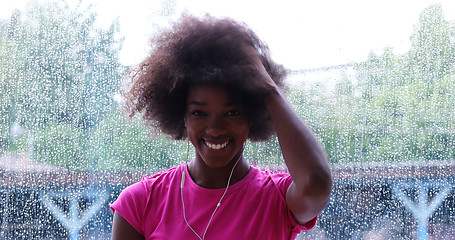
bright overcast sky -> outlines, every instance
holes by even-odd
[[[388,46],[392,46],[397,54],[406,51],[410,43],[409,38],[422,10],[432,4],[441,3],[447,20],[455,20],[455,0],[379,0],[375,1],[355,0],[324,0],[312,1],[290,0],[271,1],[257,0],[227,0],[223,1],[205,0],[169,0],[177,3],[177,12],[188,11],[199,15],[206,13],[218,16],[228,16],[245,22],[256,31],[261,38],[267,42],[275,59],[290,69],[304,69],[342,64],[352,62],[365,60],[371,50],[379,51]],[[125,39],[120,57],[125,64],[135,64],[143,58],[147,49],[148,37],[153,30],[152,23],[158,21],[156,14],[161,5],[160,0],[137,0],[119,1],[103,0],[95,1],[98,5],[100,25],[118,16],[120,20],[122,33]],[[0,11],[0,17],[4,18],[9,16],[13,8],[23,9],[25,0],[15,0],[8,4],[3,2]]]

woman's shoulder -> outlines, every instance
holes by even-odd
[[[155,174],[150,177],[146,175],[147,176],[143,176],[141,183],[147,188],[153,188],[168,187],[173,183],[180,180],[178,180],[178,179],[184,169],[185,165],[186,164],[183,164],[169,169],[165,171]]]
[[[181,173],[184,168],[185,164],[181,164],[183,165],[176,166],[152,175],[151,176],[147,175],[144,175],[142,179],[143,182],[151,182],[167,180],[170,178],[174,177],[176,174]]]
[[[182,171],[184,165],[180,165],[169,169],[151,176],[143,175],[142,180],[132,184],[125,188],[122,192],[122,194],[137,196],[148,196],[154,191],[164,188],[168,188],[170,184],[174,181],[177,174]]]
[[[143,176],[142,180],[132,184],[127,187],[121,192],[119,197],[117,201],[121,199],[127,199],[127,201],[131,201],[134,199],[135,202],[143,202],[144,205],[149,201],[151,194],[161,194],[168,189],[172,185],[179,181],[176,179],[176,175],[179,175],[179,171],[181,172],[184,166],[182,165],[175,167],[171,168],[165,171],[151,176],[152,177]]]
[[[252,169],[256,174],[255,173],[256,178],[271,180],[285,179],[290,177],[290,174],[288,173],[286,168],[283,169],[279,168],[273,168],[265,166],[253,166]]]
[[[292,179],[289,173],[287,173],[286,169],[275,169],[264,167],[253,167],[252,170],[256,171],[255,177],[256,183],[261,185],[263,187],[270,186],[268,187],[278,188],[281,192],[285,192],[289,186],[292,182]]]

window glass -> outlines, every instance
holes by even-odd
[[[296,239],[452,239],[455,234],[455,192],[454,187],[455,149],[455,4],[451,1],[356,1],[239,1],[181,1],[177,0],[155,1],[52,1],[25,0],[2,4],[0,11],[0,239],[110,239],[112,213],[109,206],[126,186],[138,181],[145,175],[151,175],[184,162],[192,157],[193,151],[185,141],[174,141],[145,125],[140,116],[129,118],[124,112],[124,94],[128,71],[145,57],[149,50],[148,39],[185,12],[200,15],[228,16],[246,23],[268,44],[274,58],[290,70],[288,99],[305,122],[309,125],[325,148],[331,162],[334,184],[330,203],[320,215],[315,228],[299,235]],[[267,142],[246,144],[246,155],[252,165],[274,171],[284,171],[285,167],[278,142],[276,138]]]

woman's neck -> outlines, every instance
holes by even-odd
[[[205,188],[210,189],[216,189],[225,188],[226,186],[233,167],[236,166],[232,174],[230,185],[235,184],[246,176],[250,169],[249,165],[243,157],[243,155],[240,155],[229,162],[229,164],[224,167],[218,168],[213,168],[206,165],[204,161],[198,156],[194,159],[188,164],[188,170],[193,181],[198,185]],[[237,159],[238,161],[237,165],[236,165]]]

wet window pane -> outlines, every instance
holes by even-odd
[[[185,141],[174,141],[146,126],[139,115],[131,119],[123,112],[126,73],[145,56],[148,50],[148,38],[187,11],[199,15],[206,12],[219,16],[229,16],[247,23],[268,43],[274,58],[290,69],[288,99],[324,146],[331,162],[334,184],[330,203],[320,215],[315,228],[299,235],[296,239],[453,239],[455,235],[455,192],[454,188],[455,150],[455,5],[449,1],[431,5],[426,1],[346,1],[313,3],[250,1],[130,1],[114,4],[110,1],[36,1],[32,0],[5,4],[0,13],[0,239],[110,239],[112,213],[109,206],[124,188],[143,177],[183,163],[194,155]],[[253,166],[278,172],[286,170],[278,142],[275,138],[267,142],[247,143],[245,154]]]

